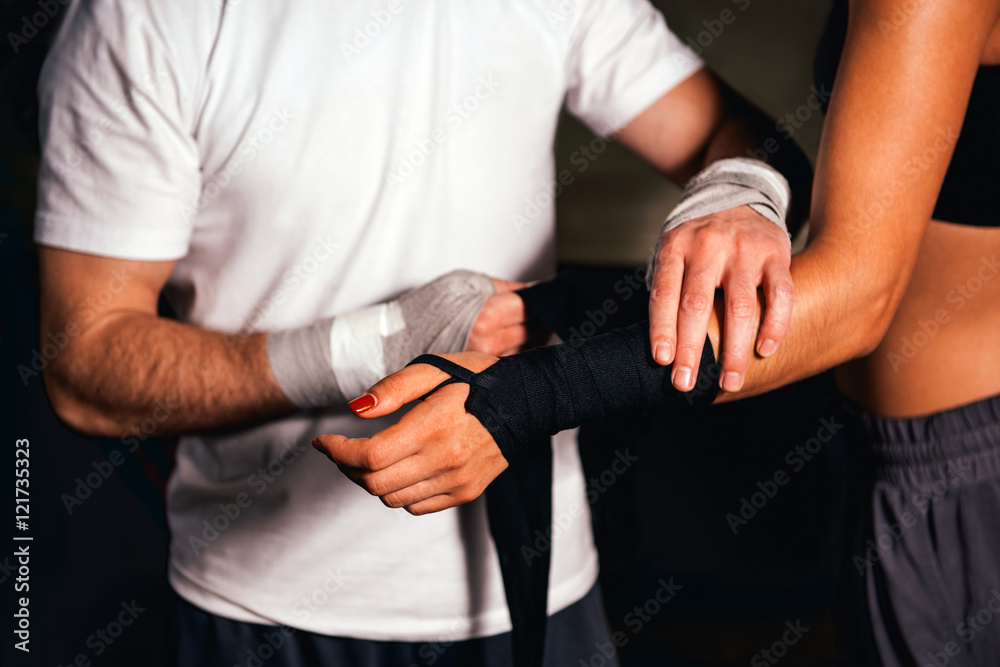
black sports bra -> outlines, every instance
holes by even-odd
[[[983,66],[978,70],[960,135],[933,213],[935,219],[959,224],[986,227],[1000,227],[1000,66]],[[847,32],[848,0],[836,0],[817,52],[814,70],[816,84],[832,86]]]

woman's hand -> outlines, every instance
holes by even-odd
[[[350,439],[339,435],[322,435],[313,441],[314,446],[329,457],[351,479],[390,508],[404,508],[414,516],[435,512],[472,501],[507,467],[508,463],[489,433],[464,407],[470,389],[466,383],[453,383],[439,389],[413,408],[395,424],[369,438]],[[424,364],[417,364],[403,369],[383,379],[350,405],[359,417],[367,419],[387,415],[431,391],[450,376],[437,368]],[[482,353],[465,352],[439,355],[478,373],[494,364],[498,358]]]

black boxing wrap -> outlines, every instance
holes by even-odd
[[[647,321],[635,324],[587,339],[530,350],[514,356],[502,358],[486,370],[476,374],[435,355],[423,355],[410,362],[433,365],[454,376],[440,385],[456,382],[468,383],[471,390],[464,406],[490,433],[507,460],[511,461],[523,454],[528,444],[566,429],[661,411],[684,409],[712,404],[718,392],[719,369],[711,343],[706,336],[696,387],[690,392],[680,392],[671,385],[671,366],[660,366],[651,357]]]
[[[719,373],[711,345],[706,338],[698,380],[692,393],[677,392],[670,383],[671,368],[658,366],[651,358],[646,317],[648,300],[643,267],[624,275],[611,271],[562,272],[554,279],[518,291],[529,312],[569,343],[526,351],[515,356],[502,358],[481,373],[475,373],[439,356],[423,355],[409,363],[428,363],[453,376],[438,386],[463,381],[471,386],[465,407],[490,433],[511,465],[486,488],[487,517],[497,551],[512,623],[511,643],[515,663],[524,667],[542,667],[544,654],[550,550],[546,550],[526,561],[521,548],[551,530],[553,456],[550,435],[565,429],[658,410],[678,409],[710,404],[717,394]]]
[[[573,344],[582,339],[648,319],[649,292],[646,283],[646,267],[639,267],[623,273],[619,270],[607,269],[572,270],[561,271],[555,278],[517,290],[531,317],[541,321],[564,341]]]

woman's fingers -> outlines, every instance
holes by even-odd
[[[405,507],[406,511],[415,516],[419,516],[444,510],[469,502],[468,500],[462,500],[460,496],[456,496],[452,494],[442,494]]]
[[[364,418],[374,418],[390,414],[404,405],[419,398],[432,390],[449,377],[445,372],[427,364],[416,364],[402,369],[380,380],[361,396],[349,402],[349,406],[357,416]]]
[[[391,507],[405,507],[414,513],[425,513],[468,502],[479,496],[490,482],[507,467],[507,462],[489,433],[464,407],[469,391],[468,384],[454,383],[441,388],[409,412],[398,422],[370,438],[350,439],[334,435],[320,436],[313,444],[328,456],[347,476]],[[496,360],[486,355],[450,354],[456,364],[460,358],[470,370],[479,371]]]

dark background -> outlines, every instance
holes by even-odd
[[[628,640],[620,652],[625,666],[746,665],[781,637],[787,622],[799,622],[810,630],[780,659],[780,665],[836,665],[841,654],[832,622],[828,576],[834,545],[828,528],[838,486],[831,456],[842,443],[833,441],[796,473],[785,460],[788,451],[814,437],[835,402],[828,374],[755,400],[587,433],[582,445],[588,476],[605,480],[616,450],[626,449],[640,460],[601,492],[592,507],[603,569],[602,580],[609,618]],[[174,600],[165,582],[167,539],[162,492],[171,464],[172,442],[151,439],[131,453],[119,441],[79,437],[62,425],[49,408],[40,376],[22,377],[17,366],[29,367],[38,344],[37,261],[31,238],[37,148],[34,82],[62,6],[57,0],[1,0],[0,7],[0,327],[0,413],[2,417],[4,512],[10,522],[0,532],[0,659],[3,665],[70,665],[81,653],[94,665],[165,665],[170,658],[170,629]],[[702,44],[703,56],[730,83],[776,117],[796,110],[808,98],[813,54],[829,3],[788,0],[678,0],[658,3],[676,34]],[[563,265],[624,267],[641,265],[678,191],[620,148],[612,145],[559,197],[559,253]],[[14,440],[28,437],[31,455],[31,654],[13,650],[13,589],[17,578],[13,521]],[[734,535],[726,518],[780,469],[789,473],[789,481]],[[62,498],[118,450],[125,459],[82,503],[68,511]],[[593,137],[578,122],[565,118],[556,144],[561,167],[572,168],[567,157]],[[633,609],[646,603],[671,576],[681,590],[637,629]],[[131,601],[144,610],[109,646],[94,637]],[[822,119],[814,116],[794,136],[813,155]],[[737,19],[720,30],[715,21],[727,7]],[[40,19],[46,7],[58,10],[53,18]],[[34,35],[26,26],[44,24]]]

